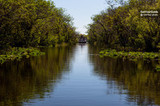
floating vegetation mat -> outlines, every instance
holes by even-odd
[[[44,54],[46,53],[39,51],[41,50],[39,50],[35,48],[12,48],[12,49],[6,52],[1,55],[0,56],[0,62],[1,64],[7,61],[12,60],[19,60],[23,58],[23,57],[28,58],[31,56],[45,55]]]
[[[126,58],[132,60],[136,60],[141,58],[146,59],[158,59],[160,57],[160,53],[150,52],[130,52],[118,51],[110,49],[105,50],[101,51],[100,52],[100,57],[106,57],[104,56],[113,57],[120,57],[124,59]]]

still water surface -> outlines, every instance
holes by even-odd
[[[99,51],[99,49],[95,47],[90,46],[86,44],[84,45],[77,44],[76,46],[70,47],[61,47],[42,49],[42,51],[46,52],[46,55],[37,57],[34,57],[20,61],[6,63],[0,66],[0,105],[4,106],[8,105],[13,106],[65,106],[114,106],[143,105],[160,105],[160,73],[154,71],[154,67],[159,63],[155,61],[150,62],[141,60],[135,62],[127,60],[112,58],[100,58],[96,55]]]

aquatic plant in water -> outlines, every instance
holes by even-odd
[[[1,55],[0,56],[0,62],[1,64],[7,61],[12,60],[19,60],[23,58],[29,58],[31,56],[35,56],[42,55],[45,53],[43,52],[42,52],[39,50],[35,48],[12,48],[11,50],[7,51]]]
[[[118,51],[110,49],[106,49],[108,50],[104,50],[99,52],[101,58],[102,57],[108,56],[111,57],[121,57],[125,59],[126,58],[127,58],[131,60],[136,60],[140,58],[145,59],[158,59],[160,56],[160,54],[159,53],[149,52],[130,52]]]

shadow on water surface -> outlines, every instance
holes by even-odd
[[[12,105],[19,106],[29,104],[37,106],[43,104],[47,105],[60,104],[57,106],[77,106],[81,106],[83,105],[88,106],[90,105],[99,106],[100,104],[104,106],[108,104],[109,105],[117,104],[122,105],[133,105],[131,104],[140,105],[160,105],[160,73],[153,70],[158,63],[158,61],[153,61],[149,62],[142,60],[137,61],[137,62],[126,60],[119,58],[101,58],[97,55],[99,52],[99,48],[91,46],[87,44],[79,44],[72,47],[42,48],[42,51],[46,52],[46,55],[38,57],[34,57],[20,61],[10,62],[0,65],[0,105],[4,106],[8,105]],[[121,95],[126,99],[122,101],[114,99],[119,99]],[[67,80],[63,77],[67,74],[69,78]],[[54,96],[49,99],[50,95]]]
[[[116,89],[118,89],[119,93],[119,94],[123,94],[127,95],[126,97],[126,101],[135,103],[138,105],[160,105],[160,73],[154,71],[155,67],[158,63],[158,61],[154,61],[148,62],[149,61],[140,60],[136,62],[134,61],[124,60],[120,58],[109,58],[111,57],[100,58],[99,56],[91,55],[89,57],[93,65],[94,63],[94,73],[99,76],[103,79],[105,79],[109,85],[113,88],[114,88],[116,84]],[[99,52],[99,48],[89,46],[89,54],[95,53]]]
[[[5,63],[1,65],[0,66],[0,104],[1,106],[12,105],[18,106],[20,105],[24,105],[24,102],[30,102],[30,100],[38,99],[41,100],[46,97],[51,93],[49,92],[53,92],[57,82],[59,82],[64,74],[69,72],[69,68],[70,68],[69,64],[65,63],[70,60],[72,56],[74,47],[58,47],[56,48],[52,48],[42,49],[42,51],[46,51],[46,55],[38,57],[34,57],[27,59],[25,59],[19,62],[19,61]]]

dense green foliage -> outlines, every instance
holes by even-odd
[[[40,45],[41,46],[48,46],[53,45],[53,46],[58,43],[59,44],[63,42],[70,43],[74,43],[76,40],[75,36],[76,37],[77,33],[75,31],[75,27],[73,27],[72,22],[72,18],[68,15],[64,14],[64,10],[62,9],[56,8],[53,2],[44,0],[0,0],[0,48],[10,47],[21,47],[36,46]]]
[[[114,8],[112,6],[105,11],[101,12],[100,14],[96,15],[92,18],[93,22],[94,23],[90,24],[88,28],[89,42],[93,44],[101,44],[106,45],[110,48],[113,48],[121,50],[125,50],[146,51],[158,51],[160,48],[160,15],[156,16],[141,16],[141,11],[147,11],[154,10],[159,12],[160,14],[160,0],[130,0],[127,2],[123,2],[122,1],[121,6]]]

